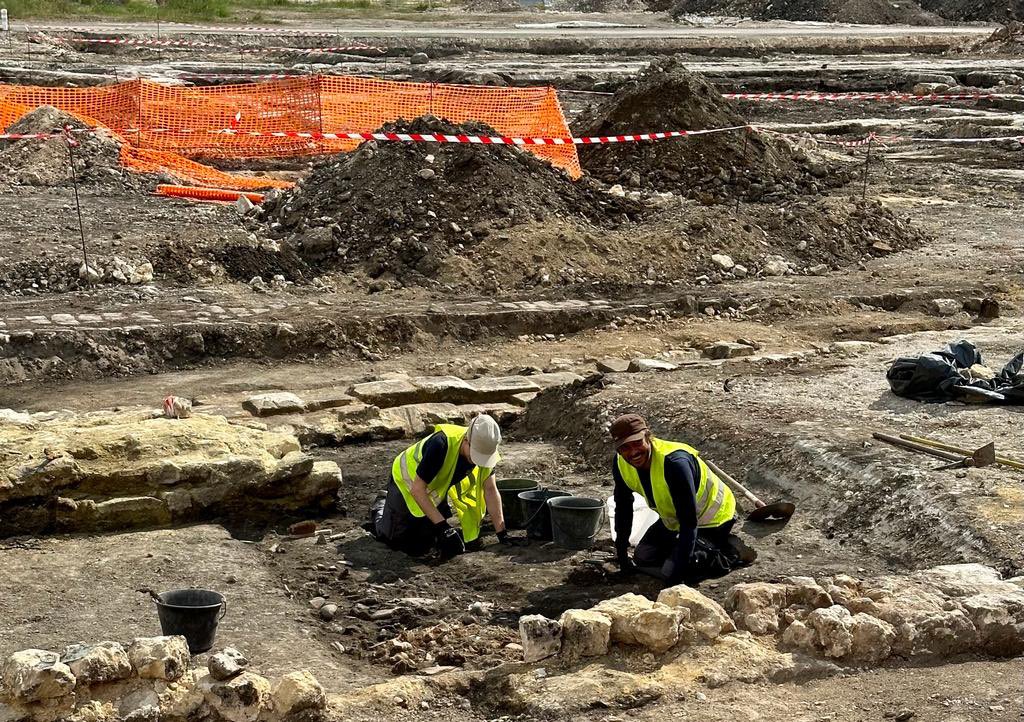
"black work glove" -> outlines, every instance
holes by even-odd
[[[636,566],[629,554],[627,547],[622,549],[619,549],[617,553],[620,570],[623,574],[631,575],[636,573]]]
[[[529,539],[518,537],[509,537],[507,530],[503,530],[496,533],[499,543],[503,545],[518,547],[524,547],[529,545]]]
[[[436,538],[436,545],[441,555],[442,559],[449,559],[465,552],[465,545],[461,536],[457,530],[449,525],[446,521],[443,520],[435,524]]]

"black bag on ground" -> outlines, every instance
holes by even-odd
[[[1018,354],[992,379],[974,378],[970,372],[971,367],[983,364],[982,356],[975,346],[967,340],[961,340],[937,351],[916,357],[901,357],[895,360],[887,371],[887,379],[893,393],[899,396],[929,402],[960,401],[966,403],[1024,404],[1024,376],[1021,372],[1024,361],[1024,352]]]

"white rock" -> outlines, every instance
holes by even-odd
[[[96,283],[101,279],[102,275],[101,270],[95,268],[82,263],[79,269],[79,278],[87,281],[91,283]]]
[[[673,609],[662,604],[655,603],[652,608],[639,612],[632,621],[633,627],[633,633],[639,644],[655,652],[664,652],[676,645],[679,641],[680,633],[680,625],[689,617],[688,610]]]
[[[76,685],[76,680],[69,667],[60,661],[60,657],[54,652],[35,649],[27,649],[14,653],[8,657],[0,670],[4,693],[15,702],[26,703],[60,699],[72,693]]]
[[[761,582],[736,584],[727,593],[725,606],[738,626],[756,634],[775,633],[779,628],[779,612],[786,604],[786,589],[784,585]]]
[[[731,257],[725,254],[713,254],[710,259],[717,265],[724,270],[729,270],[734,268],[736,264]]]
[[[564,612],[560,620],[562,627],[562,654],[571,659],[582,657],[604,655],[608,652],[612,622],[608,616],[592,610],[571,609]]]
[[[284,717],[309,710],[321,710],[327,707],[327,697],[324,689],[311,673],[307,669],[286,674],[273,685],[272,694],[274,709],[277,714]]]
[[[782,636],[782,644],[788,648],[800,650],[806,652],[812,652],[817,648],[818,635],[815,630],[807,626],[801,621],[797,620],[792,622],[786,629]]]
[[[615,184],[608,189],[608,194],[619,197],[625,197],[626,194],[621,184]]]
[[[219,681],[227,680],[241,673],[249,665],[246,657],[236,649],[228,647],[210,656],[207,664],[210,676]]]
[[[766,276],[781,276],[786,274],[790,269],[790,264],[784,260],[779,258],[770,258],[762,268]]]
[[[295,394],[287,392],[275,392],[256,395],[248,398],[242,404],[243,408],[255,416],[268,416],[276,414],[301,413],[304,409],[304,401]]]
[[[628,371],[633,372],[660,371],[669,371],[676,370],[678,366],[672,363],[658,359],[634,358],[629,362]]]
[[[735,631],[735,624],[721,605],[692,588],[686,585],[679,585],[662,590],[656,601],[676,609],[689,609],[689,623],[703,640],[708,641],[713,640],[722,634]]]
[[[739,264],[735,264],[731,270],[733,274],[739,278],[743,278],[749,275],[749,270],[746,266]]]
[[[69,668],[79,684],[86,685],[111,682],[129,678],[133,673],[132,665],[126,652],[121,644],[111,641],[103,641],[93,645],[81,644],[68,645],[64,650],[61,659]]]
[[[244,672],[228,681],[217,681],[208,676],[200,680],[199,687],[208,703],[221,717],[229,722],[253,722],[273,709],[274,703],[269,682],[264,678],[251,672]]]
[[[234,205],[236,212],[240,215],[244,216],[253,210],[255,206],[247,196],[243,194],[240,194]]]
[[[601,602],[591,610],[609,616],[612,624],[610,635],[611,641],[624,644],[638,644],[633,619],[639,612],[647,610],[653,607],[653,602],[645,597],[632,592]]]
[[[129,647],[128,654],[132,665],[139,677],[146,679],[159,679],[167,681],[176,681],[187,671],[190,658],[188,646],[185,637],[177,635],[146,638],[136,638]]]
[[[891,646],[896,637],[896,633],[893,627],[886,622],[864,613],[859,613],[852,616],[850,632],[852,637],[850,659],[866,665],[876,665],[890,656],[891,652]]]
[[[808,615],[806,624],[817,632],[819,643],[824,649],[826,655],[831,657],[840,658],[849,655],[853,648],[852,625],[852,618],[848,609],[838,605],[825,608],[816,609]]]
[[[561,648],[562,640],[562,631],[560,623],[540,615],[527,615],[520,618],[519,623],[519,630],[524,653],[525,662],[534,662],[558,654]]]
[[[154,277],[154,270],[152,264],[147,261],[136,267],[129,278],[129,282],[133,285],[139,285],[152,282]]]

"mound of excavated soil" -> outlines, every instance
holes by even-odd
[[[868,24],[894,24],[927,25],[941,21],[940,17],[926,10],[916,0],[679,0],[672,6],[671,13],[675,16],[690,14],[708,14],[747,17],[757,20],[820,21]]]
[[[934,13],[948,20],[961,21],[991,21],[1024,20],[1024,7],[1019,0],[919,0],[922,7],[926,10]]]
[[[758,202],[775,202],[838,186],[848,180],[846,172],[809,159],[805,152],[794,148],[781,140],[741,129],[722,133],[649,142],[579,146],[582,168],[605,182],[680,193],[708,204],[730,202],[738,198]],[[653,63],[600,107],[583,114],[575,124],[579,135],[596,136],[675,130],[697,130],[741,126],[746,123],[701,75],[689,72],[678,60]]]
[[[319,165],[293,189],[269,196],[257,214],[268,234],[319,267],[363,268],[375,277],[388,272],[403,282],[416,283],[434,275],[449,256],[461,254],[495,233],[555,218],[578,220],[588,227],[613,227],[643,210],[635,201],[609,195],[590,180],[572,181],[565,173],[527,151],[508,146],[396,142],[363,143],[355,152],[334,156]],[[482,124],[454,125],[432,117],[385,126],[385,131],[397,132],[494,135],[494,129]]]
[[[73,185],[67,141],[62,134],[51,138],[10,141],[0,145],[0,183],[45,187],[65,187]],[[147,183],[146,178],[122,169],[119,162],[120,143],[102,131],[73,134],[77,144],[73,149],[78,182],[80,186],[98,187],[108,191],[140,191]],[[50,106],[42,106],[22,117],[6,131],[13,134],[49,133],[68,126],[74,129],[82,129],[88,127],[77,118]]]

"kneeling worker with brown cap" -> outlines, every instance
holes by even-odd
[[[637,568],[660,578],[669,586],[685,582],[692,584],[711,577],[720,576],[745,563],[734,543],[742,549],[742,543],[730,534],[735,521],[736,503],[732,492],[702,461],[697,450],[685,444],[658,439],[652,435],[645,420],[637,414],[626,414],[615,419],[609,428],[616,452],[612,467],[614,483],[616,549],[621,569],[631,573]],[[640,495],[660,517],[647,531],[637,545],[632,560],[629,555],[629,540],[633,519],[633,492]]]

